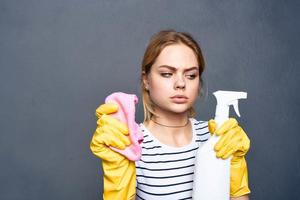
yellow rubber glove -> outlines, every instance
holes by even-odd
[[[222,124],[220,128],[216,130],[216,123],[214,119],[209,120],[208,124],[209,132],[216,135],[220,136],[220,138],[213,149],[216,151],[216,155],[218,158],[227,159],[232,155],[230,173],[230,193],[231,197],[237,197],[251,193],[248,184],[248,175],[247,164],[244,156],[245,156],[248,151],[250,147],[250,141],[248,137],[242,128],[238,124],[235,118],[230,118]]]
[[[129,160],[125,157],[109,148],[108,146],[112,146],[121,149],[125,149],[127,145],[130,145],[130,140],[128,136],[128,129],[127,125],[123,123],[109,115],[110,114],[115,112],[119,109],[117,104],[103,104],[96,109],[96,115],[99,119],[97,121],[97,127],[95,131],[90,144],[90,148],[93,153],[98,157],[102,159],[104,186],[103,199],[106,200],[123,200],[134,199],[136,192],[136,175],[135,162]]]

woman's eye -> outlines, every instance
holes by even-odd
[[[190,78],[188,79],[192,79],[191,80],[196,78],[197,75],[195,74],[189,74],[191,75],[186,75]]]
[[[161,76],[165,77],[169,77],[173,74],[171,73],[161,73]]]

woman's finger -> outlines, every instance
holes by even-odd
[[[231,141],[235,136],[236,138],[237,131],[239,131],[238,127],[234,127],[236,128],[231,129],[224,134],[220,136],[220,138],[218,142],[216,143],[215,148],[216,151],[220,150],[220,148],[226,144],[229,144],[230,143],[230,139]]]
[[[225,141],[221,147],[217,150],[216,151],[217,157],[219,157],[223,158],[225,156],[227,157],[228,152],[230,155],[233,154],[236,150],[236,145],[239,143],[237,138],[233,138],[229,140],[228,139],[226,143]],[[235,151],[233,151],[234,149]]]
[[[97,117],[101,117],[102,115],[107,114],[115,113],[118,109],[118,105],[114,103],[107,103],[100,105],[96,110],[95,114]]]
[[[208,122],[208,128],[211,135],[213,135],[215,133],[216,127],[217,126],[215,120],[214,119],[210,119]]]
[[[222,155],[220,156],[222,159],[226,159],[230,157],[232,155],[233,155],[236,150],[234,149],[236,148],[231,148],[233,149],[230,149]]]
[[[233,118],[230,118],[224,122],[221,126],[220,128],[219,128],[215,131],[216,135],[220,136],[221,135],[225,133],[229,130],[237,126],[238,126],[238,124],[237,120]]]
[[[128,135],[129,133],[129,131],[127,125],[121,122],[117,119],[111,116],[105,114],[96,122],[101,126],[108,125],[116,128],[122,133],[125,135]]]
[[[115,137],[116,140],[120,141],[127,146],[130,145],[131,142],[130,141],[129,137],[125,135],[118,129],[112,126],[104,126],[103,129],[104,131],[108,132]]]

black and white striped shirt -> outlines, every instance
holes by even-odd
[[[136,190],[136,199],[156,200],[157,199],[170,199],[174,200],[183,199],[192,199],[192,194],[193,180],[195,156],[197,150],[210,136],[208,129],[208,121],[199,121],[193,118],[190,118],[193,132],[193,138],[191,143],[183,147],[173,147],[163,144],[156,139],[145,126],[141,122],[140,127],[144,135],[144,140],[142,144],[142,155],[140,160],[136,162],[137,187]]]

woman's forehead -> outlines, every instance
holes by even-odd
[[[170,45],[165,47],[160,53],[157,58],[154,64],[156,67],[163,66],[170,66],[176,68],[189,68],[193,67],[198,66],[198,63],[197,58],[193,50],[189,47],[183,44],[173,44],[175,45]]]

